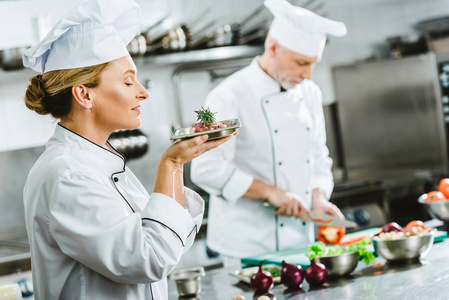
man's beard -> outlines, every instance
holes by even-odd
[[[279,83],[283,89],[288,90],[293,88],[297,85],[303,81],[298,80],[297,82],[293,82],[297,80],[290,80],[286,79],[288,80],[281,80]]]

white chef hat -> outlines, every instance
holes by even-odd
[[[263,4],[274,14],[274,19],[270,27],[269,36],[277,40],[280,45],[292,51],[306,56],[315,57],[321,56],[324,49],[327,34],[338,36],[342,36],[346,35],[347,31],[344,23],[331,20],[320,16],[306,9],[292,5],[285,0],[266,0]]]
[[[139,32],[140,24],[140,8],[134,0],[84,0],[75,8],[67,14],[57,23],[43,40],[24,52],[23,59],[24,66],[32,69],[42,74],[53,70],[70,69],[96,65],[108,62],[121,57],[129,55],[126,46],[135,36]]]

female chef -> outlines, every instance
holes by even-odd
[[[206,135],[173,144],[163,154],[157,170],[153,193],[149,195],[138,180],[126,166],[124,157],[107,142],[108,137],[114,130],[136,128],[141,125],[140,102],[149,96],[136,77],[137,70],[125,47],[139,30],[139,8],[134,1],[110,0],[85,0],[61,19],[44,39],[24,54],[24,65],[40,73],[31,78],[25,96],[25,105],[39,114],[49,114],[60,120],[42,155],[30,171],[24,191],[26,225],[31,249],[33,281],[36,299],[167,299],[167,286],[166,277],[174,268],[183,254],[192,244],[201,223],[204,208],[201,197],[182,185],[182,164],[227,141],[231,137],[205,143]]]

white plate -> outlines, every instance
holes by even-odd
[[[245,269],[235,271],[228,274],[239,279],[244,282],[248,283],[249,285],[250,281],[250,275],[258,272],[259,268],[258,266],[254,266],[256,267],[243,268]],[[267,265],[263,265],[263,269],[268,268],[273,269],[277,269],[280,271],[282,268],[280,266],[273,264],[269,264]],[[280,281],[280,276],[276,276],[278,277],[273,277],[274,284],[275,283],[279,283]]]
[[[193,133],[193,128],[189,127],[177,129],[173,132],[170,138],[172,140],[182,139],[186,139],[201,135],[208,134],[209,137],[208,140],[219,139],[233,134],[237,129],[242,127],[241,123],[239,119],[233,119],[229,120],[219,121],[228,126],[224,128],[220,128],[213,130],[206,131]]]

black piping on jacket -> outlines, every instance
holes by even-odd
[[[126,157],[123,155],[117,150],[107,141],[107,144],[117,153],[115,153],[104,148],[84,137],[71,130],[59,123],[58,124],[58,125],[67,130],[87,141],[100,148],[103,150],[107,151],[123,160],[123,167],[122,171],[116,172],[111,175],[111,181],[118,192],[128,205],[134,214],[136,212],[135,211],[127,200],[118,189],[114,181],[114,175],[118,174],[123,173],[125,172],[126,164]]]

